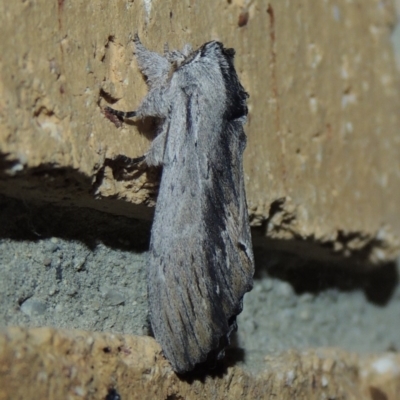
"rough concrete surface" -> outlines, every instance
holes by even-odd
[[[126,109],[134,108],[146,92],[145,83],[136,66],[131,39],[134,32],[139,32],[145,45],[161,52],[165,41],[172,47],[180,47],[188,41],[197,46],[208,40],[217,38],[237,50],[236,67],[249,94],[248,146],[245,156],[246,182],[252,225],[261,227],[262,235],[279,240],[285,250],[294,251],[298,248],[292,242],[309,242],[317,246],[304,249],[311,258],[314,254],[362,257],[362,263],[378,263],[392,259],[398,249],[400,233],[399,207],[400,199],[399,92],[395,89],[399,81],[389,37],[396,18],[393,3],[370,0],[359,2],[339,0],[289,2],[279,1],[209,1],[206,6],[197,2],[154,1],[61,1],[48,3],[43,1],[3,2],[0,6],[1,32],[0,139],[1,171],[0,192],[14,197],[45,200],[95,208],[124,215],[150,219],[157,185],[156,172],[139,170],[124,179],[112,161],[119,154],[135,157],[144,153],[154,132],[151,121],[138,121],[118,127],[102,110],[105,105]]]
[[[148,245],[149,224],[100,213],[92,210],[59,208],[48,206],[37,206],[6,199],[0,199],[0,290],[0,326],[15,325],[41,326],[46,325],[69,328],[77,328],[91,330],[123,332],[134,334],[148,334],[147,311],[147,292],[144,250]]]
[[[150,227],[149,223],[87,209],[39,205],[0,197],[0,305],[0,326],[4,332],[8,326],[48,326],[108,332],[109,337],[117,333],[141,335],[149,335],[146,284],[146,254]],[[289,253],[276,252],[260,247],[255,247],[256,271],[254,289],[245,296],[244,309],[238,320],[239,328],[229,351],[235,357],[231,364],[240,366],[240,374],[257,376],[261,381],[266,358],[284,369],[283,376],[291,376],[289,362],[285,355],[291,349],[306,363],[309,348],[336,347],[360,354],[361,360],[374,352],[398,351],[400,347],[400,302],[399,265],[390,263],[376,270],[350,273],[344,268],[322,266],[306,260],[301,260]],[[343,362],[351,355],[342,351]],[[139,349],[138,358],[149,349]],[[9,377],[2,370],[0,380]],[[127,390],[122,381],[118,390]],[[175,379],[170,372],[168,379]]]

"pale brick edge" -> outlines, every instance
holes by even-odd
[[[236,366],[228,367],[225,373],[214,376],[210,375],[202,379],[193,378],[185,380],[175,375],[162,355],[160,347],[152,338],[105,333],[59,330],[51,328],[28,328],[13,327],[0,331],[0,399],[59,399],[63,398],[78,399],[105,399],[108,393],[115,390],[123,400],[136,399],[258,399],[265,398],[288,399],[319,399],[324,398],[347,399],[397,399],[400,392],[400,353],[386,353],[363,356],[337,349],[315,349],[307,351],[289,351],[277,356],[265,357],[265,368],[257,374],[251,374]]]

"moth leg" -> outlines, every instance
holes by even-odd
[[[105,111],[117,116],[121,120],[125,118],[129,118],[138,117],[138,118],[149,117],[165,118],[167,113],[167,108],[163,100],[164,90],[162,89],[153,89],[155,90],[150,90],[146,97],[142,101],[139,107],[135,110],[126,112],[113,109],[109,107],[105,107]]]
[[[134,38],[135,50],[135,54],[140,71],[147,77],[147,82],[150,87],[154,85],[161,80],[165,80],[168,76],[171,66],[167,59],[159,54],[151,51],[145,48],[141,42],[138,35],[136,33]]]
[[[127,168],[131,167],[140,162],[145,161],[148,166],[159,166],[163,164],[163,161],[165,148],[167,133],[169,125],[165,120],[160,125],[161,129],[153,141],[149,150],[146,154],[140,157],[136,158],[131,158],[121,155],[117,157],[117,161],[123,164]],[[134,117],[138,115],[138,111],[130,111],[126,112],[113,109],[109,107],[105,107],[105,111],[117,116],[121,120],[125,118],[129,118]]]
[[[142,118],[147,117],[154,117],[162,119],[166,118],[168,114],[168,105],[166,99],[166,88],[162,87],[155,89],[151,89],[142,101],[142,102],[136,110],[136,117]]]
[[[165,149],[167,134],[169,128],[169,124],[164,121],[161,125],[161,129],[160,131],[153,141],[149,150],[145,155],[145,161],[148,166],[159,166],[163,165]]]
[[[121,120],[127,118],[131,118],[136,116],[136,111],[127,111],[127,112],[116,110],[107,106],[104,110],[107,112],[116,116]]]
[[[129,169],[142,162],[145,162],[147,166],[161,166],[163,163],[164,154],[166,137],[166,130],[161,132],[160,132],[158,136],[154,139],[148,152],[142,156],[134,158],[131,158],[124,155],[119,155],[114,158],[113,161],[116,162],[125,169]]]
[[[140,163],[143,161],[145,161],[146,157],[145,155],[139,157],[133,158],[128,157],[124,155],[118,155],[112,160],[117,163],[124,168],[128,169],[131,168]]]

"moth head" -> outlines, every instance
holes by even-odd
[[[222,43],[217,41],[211,41],[206,43],[198,50],[201,52],[201,56],[204,57],[209,57],[213,58],[214,57],[221,58],[221,56],[226,58],[233,59],[233,58],[235,54],[235,50],[232,48],[224,48]]]
[[[198,50],[194,51],[189,54],[179,53],[185,57],[182,61],[182,59],[176,60],[176,68],[188,64],[193,63],[202,62],[203,60],[214,61],[219,64],[225,60],[230,59],[228,60],[232,61],[235,53],[234,49],[230,48],[224,48],[222,43],[217,41],[210,41],[201,46]]]

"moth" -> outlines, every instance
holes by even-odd
[[[243,295],[251,289],[253,284],[254,262],[246,200],[243,171],[243,154],[246,144],[246,136],[243,129],[247,114],[246,100],[248,96],[238,79],[234,66],[234,49],[226,48],[219,41],[210,41],[194,51],[186,44],[182,51],[165,49],[163,55],[147,50],[135,34],[135,54],[140,71],[147,77],[149,92],[135,111],[123,112],[108,107],[106,111],[121,118],[155,117],[159,121],[157,134],[146,154],[138,159],[150,166],[162,166],[162,174],[151,234],[148,271],[148,289],[151,327],[174,371],[182,373],[192,370],[197,364],[221,359],[233,331],[237,328],[236,317],[242,310]]]

